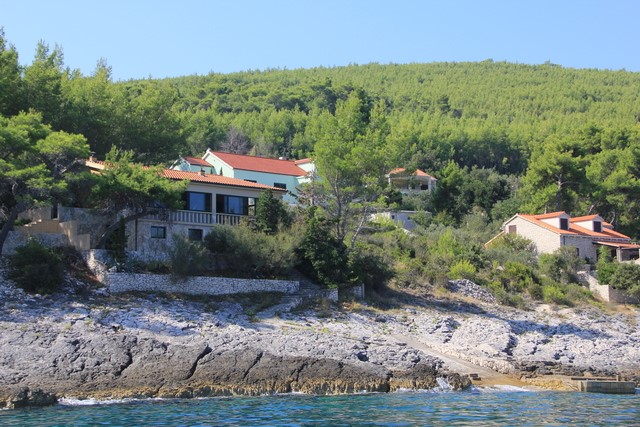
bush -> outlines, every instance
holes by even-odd
[[[55,251],[44,246],[35,240],[29,240],[28,244],[17,248],[14,255],[9,256],[9,278],[13,280],[17,286],[27,291],[25,292],[47,294],[52,293],[59,289],[63,283],[65,271],[61,256]]]
[[[367,290],[373,290],[377,292],[383,290],[390,279],[394,277],[394,272],[391,267],[389,262],[385,259],[384,252],[382,249],[372,245],[365,246],[360,244],[356,249],[349,254],[349,263],[352,271],[357,281],[364,284]]]
[[[566,296],[565,292],[556,284],[544,284],[542,290],[543,300],[548,303],[554,303],[564,305],[570,305],[570,302]]]
[[[492,281],[487,286],[498,302],[504,305],[512,306],[513,307],[524,308],[525,304],[524,299],[519,295],[508,292],[499,281]]]
[[[460,260],[451,267],[449,271],[449,277],[452,279],[462,279],[475,280],[476,274],[477,272],[475,267],[467,260]]]
[[[206,271],[210,265],[211,259],[210,254],[205,246],[201,243],[188,240],[187,238],[179,235],[173,235],[173,244],[169,251],[170,265],[171,275],[177,278],[198,275]]]
[[[504,265],[509,262],[516,262],[530,266],[536,265],[537,252],[533,243],[529,240],[515,234],[503,234],[491,242],[487,250],[487,254],[490,260],[497,261],[500,265]]]
[[[596,272],[597,278],[600,284],[607,285],[611,285],[611,279],[615,272],[617,268],[617,264],[612,261],[612,259],[609,248],[605,246],[601,246],[598,253],[598,260],[596,266]]]
[[[631,296],[640,297],[640,265],[628,263],[620,263],[611,277],[610,283],[615,289],[626,290]]]
[[[576,274],[579,267],[583,264],[583,260],[576,255],[574,248],[565,246],[560,248],[551,254],[542,254],[539,259],[539,267],[543,274],[557,282],[564,283],[576,282]]]
[[[300,233],[296,231],[282,231],[271,234],[254,231],[247,227],[241,226],[217,226],[205,238],[205,245],[214,254],[217,269],[224,270],[228,273],[236,276],[256,278],[272,278],[284,276],[298,261],[296,250]]]
[[[254,225],[257,231],[260,231],[269,234],[275,233],[280,229],[289,227],[291,224],[291,217],[284,204],[280,199],[275,197],[272,191],[268,189],[268,191],[263,192],[257,202],[255,221]]]
[[[300,257],[302,262],[300,266],[302,270],[314,277],[319,282],[326,287],[333,288],[352,282],[354,278],[349,265],[347,250],[344,244],[333,236],[325,219],[317,214],[315,209],[311,208],[308,213],[307,226],[299,248]]]

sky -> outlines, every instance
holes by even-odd
[[[348,64],[450,62],[493,60],[529,64],[554,63],[566,67],[640,71],[640,0],[296,0],[152,0],[0,0],[0,27],[4,27],[5,39],[16,47],[22,65],[32,63],[37,43],[44,40],[52,49],[56,44],[63,49],[65,66],[90,76],[101,57],[112,67],[113,80],[173,77],[254,70],[344,66]]]

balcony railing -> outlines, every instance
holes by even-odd
[[[153,220],[176,223],[185,224],[212,225],[215,224],[238,225],[248,216],[229,214],[193,211],[180,210],[175,211],[170,211],[159,213],[150,214],[145,218]]]

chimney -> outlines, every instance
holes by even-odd
[[[89,161],[95,162],[93,161],[97,160],[95,158],[95,153],[96,152],[92,151],[89,156]]]

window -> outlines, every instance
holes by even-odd
[[[202,241],[203,239],[203,230],[201,229],[188,229],[188,236],[189,240],[194,241]]]
[[[192,192],[188,191],[184,193],[183,198],[185,202],[185,209],[187,210],[205,212],[211,212],[211,201],[212,201],[210,193]]]
[[[576,251],[576,256],[579,257],[580,257],[580,249],[576,247],[575,249]]]
[[[287,189],[287,185],[284,183],[274,183],[274,187],[286,190]]]
[[[244,179],[244,181],[253,183],[257,183],[257,182],[256,180]]]
[[[508,228],[508,233],[511,234],[516,234],[517,232],[517,225],[509,225]]]
[[[151,226],[150,235],[151,233],[151,238],[164,239],[166,238],[166,227],[160,226]]]
[[[255,209],[256,199],[247,197],[218,194],[216,197],[216,212],[219,213],[239,215],[255,215]]]
[[[564,230],[568,230],[569,228],[569,222],[568,218],[560,218],[560,229]]]
[[[599,221],[594,221],[593,224],[593,231],[596,232],[602,232],[602,223]]]

